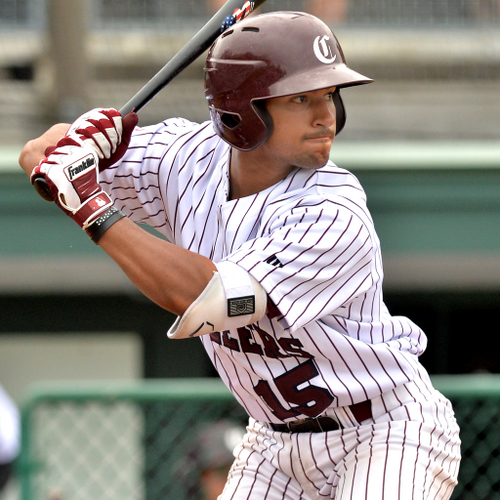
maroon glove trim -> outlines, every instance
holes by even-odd
[[[138,123],[138,116],[133,110],[123,117],[122,124],[122,137],[121,141],[116,150],[109,159],[103,159],[99,160],[99,171],[103,171],[119,161],[123,156],[129,147],[131,136],[135,128]]]

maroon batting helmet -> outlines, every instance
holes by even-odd
[[[249,151],[263,144],[272,132],[272,120],[264,105],[265,99],[308,92],[336,86],[338,90],[333,94],[337,118],[336,133],[341,132],[346,120],[345,110],[338,88],[371,83],[371,79],[348,68],[341,48],[335,36],[327,25],[315,16],[301,12],[274,12],[248,18],[230,28],[215,41],[208,53],[205,69],[205,95],[209,104],[211,118],[218,135],[238,150]]]

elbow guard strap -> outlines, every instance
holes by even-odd
[[[231,262],[225,261],[216,265],[218,272],[214,272],[213,277],[204,290],[185,312],[182,317],[178,317],[167,333],[168,337],[176,339],[189,338],[220,331],[242,327],[260,320],[266,314],[267,300],[267,295],[260,283],[241,267]]]

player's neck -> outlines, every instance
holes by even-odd
[[[242,198],[262,191],[284,179],[294,167],[286,165],[281,166],[277,165],[275,161],[260,154],[258,150],[247,152],[232,149],[230,163],[230,192],[229,199],[233,199]]]

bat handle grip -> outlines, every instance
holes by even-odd
[[[33,184],[36,191],[43,199],[47,201],[52,202],[54,201],[54,199],[51,192],[49,187],[45,179],[41,177],[39,177],[34,179]]]

